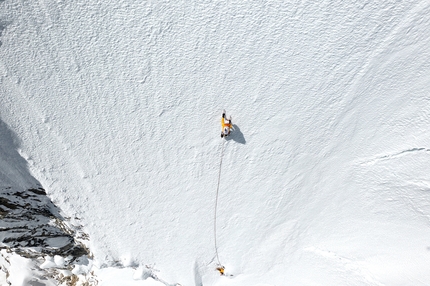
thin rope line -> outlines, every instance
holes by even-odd
[[[223,157],[224,149],[224,141],[226,140],[223,140],[221,148],[221,154],[219,170],[218,183],[217,187],[215,204],[214,219],[214,237],[215,249],[217,260],[219,265],[221,265],[219,258],[217,244],[217,211],[218,199],[220,182],[221,174],[222,161]]]

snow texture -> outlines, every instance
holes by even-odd
[[[20,1],[0,0],[0,117],[16,135],[19,145],[4,145],[0,148],[14,147],[24,159],[12,163],[27,167],[44,188],[54,203],[73,218],[79,218],[90,238],[96,266],[102,270],[106,267],[125,266],[116,276],[126,280],[133,276],[148,282],[156,276],[156,284],[179,285],[424,285],[430,281],[430,164],[429,122],[430,102],[430,3],[425,1],[246,1]],[[220,277],[215,270],[214,225],[215,194],[222,148],[224,148],[217,217],[217,240],[219,257],[229,276]],[[224,143],[220,136],[220,116],[223,109],[233,116],[235,131]]]

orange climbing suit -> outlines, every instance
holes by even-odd
[[[230,120],[228,120],[229,124],[228,122],[227,124],[225,120],[223,116],[221,119],[222,130],[224,130],[227,126],[229,129],[229,131],[232,127],[232,123],[231,125]]]
[[[225,271],[225,267],[223,266],[219,267],[217,267],[216,270],[218,270],[220,273],[220,275],[224,275],[225,274],[224,269]]]

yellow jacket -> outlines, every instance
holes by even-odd
[[[225,127],[232,128],[232,124],[230,123],[226,123],[225,119],[224,118],[223,116],[221,119],[222,130],[224,130]]]

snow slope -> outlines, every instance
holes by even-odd
[[[54,202],[70,216],[79,218],[90,236],[98,267],[119,265],[153,269],[165,284],[207,285],[424,285],[430,281],[430,195],[428,126],[430,78],[430,5],[428,1],[339,2],[325,1],[93,1],[18,1],[0,1],[0,116],[20,138],[19,152]],[[217,241],[220,260],[232,277],[219,277],[215,270],[216,264],[213,233],[215,196],[222,147],[224,151],[217,217]],[[223,145],[220,135],[220,113],[224,107],[233,117],[237,132]]]

